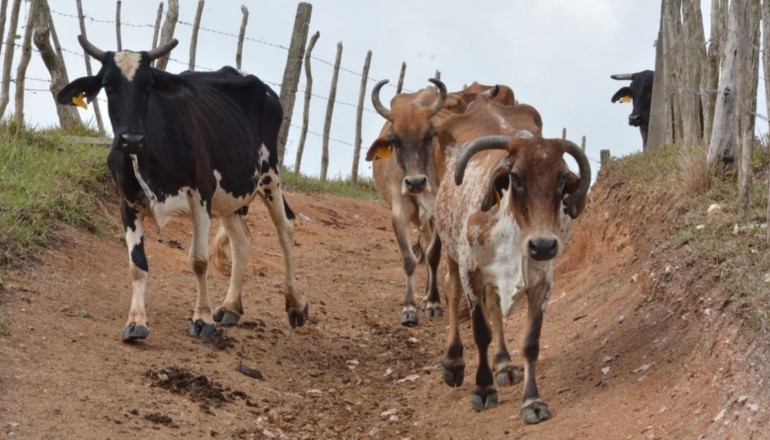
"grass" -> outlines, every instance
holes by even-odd
[[[354,184],[350,179],[343,179],[340,177],[322,182],[320,179],[299,174],[283,169],[281,172],[281,179],[284,186],[288,191],[293,192],[316,194],[329,194],[349,198],[367,200],[376,200],[378,196],[372,180],[367,178],[359,178],[358,182]]]
[[[112,189],[105,164],[106,150],[92,145],[76,145],[66,141],[65,137],[72,134],[91,135],[89,130],[67,131],[55,129],[31,130],[25,127],[20,128],[10,124],[0,124],[0,266],[17,265],[33,255],[43,246],[55,239],[58,225],[63,224],[84,227],[97,232],[101,223],[93,210],[97,198],[103,196],[106,189]]]

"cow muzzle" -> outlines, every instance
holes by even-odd
[[[409,176],[405,178],[402,183],[402,194],[420,194],[430,189],[428,177],[424,175],[419,175],[415,176]]]
[[[549,239],[538,238],[528,240],[528,253],[530,258],[539,261],[544,261],[552,259],[558,254],[558,239]]]
[[[641,126],[643,123],[643,118],[639,115],[631,114],[633,115],[629,115],[628,121],[629,125],[637,127]]]
[[[124,133],[119,135],[119,144],[121,151],[127,154],[138,154],[142,152],[144,147],[144,135],[137,133]]]

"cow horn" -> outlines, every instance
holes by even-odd
[[[504,135],[487,135],[476,139],[467,145],[461,152],[457,160],[454,179],[457,186],[463,183],[465,169],[472,156],[481,151],[493,149],[507,150],[508,144],[512,138]]]
[[[438,79],[434,78],[430,78],[429,81],[437,87],[439,91],[439,95],[430,107],[432,115],[436,115],[443,107],[447,97],[447,91],[446,87],[444,83]]]
[[[633,74],[629,73],[627,74],[615,74],[611,75],[611,78],[617,80],[633,80]]]
[[[576,161],[578,165],[580,176],[580,181],[577,190],[568,196],[564,202],[566,206],[566,211],[573,219],[577,217],[582,210],[585,203],[585,198],[590,184],[591,176],[590,166],[587,157],[580,147],[570,141],[566,141],[564,151],[572,156]]]
[[[106,52],[98,48],[87,40],[86,36],[81,34],[77,37],[79,42],[81,46],[87,54],[91,56],[98,61],[103,62],[106,54]]]
[[[151,50],[147,52],[150,61],[152,61],[166,55],[173,49],[178,45],[178,39],[172,39],[166,43]]]
[[[488,90],[484,92],[484,95],[488,97],[489,98],[493,98],[499,94],[500,90],[500,86],[496,84],[495,86]]]
[[[372,94],[371,96],[373,105],[376,111],[387,120],[390,120],[391,111],[384,106],[381,102],[379,96],[380,89],[387,83],[390,81],[386,79],[380,81],[376,84],[372,90]]]

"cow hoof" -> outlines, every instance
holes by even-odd
[[[286,310],[291,328],[302,327],[308,319],[308,305],[305,305],[304,310],[300,313],[293,307],[287,306]]]
[[[400,324],[403,326],[412,327],[418,325],[418,313],[412,309],[408,311],[403,311],[400,316]]]
[[[436,318],[443,316],[443,311],[442,307],[438,304],[432,303],[428,303],[426,307],[424,308],[424,312],[427,317],[431,317]]]
[[[194,337],[203,338],[207,338],[213,335],[216,331],[216,325],[213,323],[205,323],[203,320],[199,319],[190,323],[188,330],[188,335]]]
[[[550,410],[545,402],[538,400],[523,407],[521,411],[521,417],[526,424],[536,424],[551,418]]]
[[[138,326],[133,322],[123,328],[122,337],[123,342],[129,343],[141,339],[146,339],[149,335],[149,328],[143,324]]]
[[[496,381],[499,386],[511,386],[520,383],[523,379],[523,371],[520,367],[513,365],[507,365],[496,372],[495,375]]]
[[[241,316],[238,312],[230,311],[223,307],[218,307],[215,311],[213,317],[214,321],[219,324],[225,326],[232,326],[237,324]]]
[[[485,409],[489,409],[495,407],[497,404],[497,392],[494,388],[486,387],[478,387],[472,392],[471,399],[472,406],[475,411],[479,412]]]
[[[465,365],[463,361],[457,362],[452,362],[442,361],[442,376],[446,384],[452,387],[457,387],[461,386],[464,380],[464,373]]]

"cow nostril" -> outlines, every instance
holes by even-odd
[[[531,239],[528,244],[530,257],[536,260],[547,260],[555,257],[558,250],[558,242],[554,239]]]
[[[422,176],[420,177],[409,177],[404,179],[404,183],[406,188],[411,191],[418,190],[424,190],[427,186],[428,180],[426,176]]]
[[[124,133],[120,135],[120,137],[121,141],[125,144],[141,144],[143,141],[144,137],[142,134],[132,133]]]

